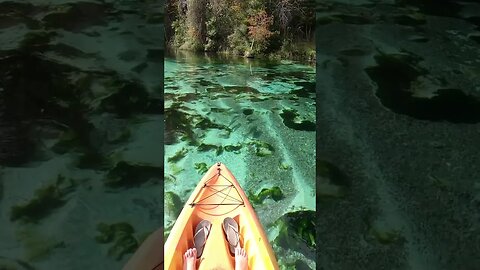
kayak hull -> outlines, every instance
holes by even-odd
[[[202,256],[197,262],[197,268],[201,270],[222,269],[234,269],[234,256],[230,255],[228,243],[223,230],[223,222],[226,217],[232,217],[239,225],[240,244],[247,252],[249,269],[279,269],[275,256],[264,230],[246,195],[235,178],[223,163],[218,163],[210,168],[190,196],[174,225],[165,244],[164,254],[165,258],[165,269],[183,269],[183,253],[189,248],[195,247],[193,238],[197,224],[204,220],[210,221],[212,225]]]

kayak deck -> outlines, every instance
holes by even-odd
[[[218,163],[210,168],[193,192],[176,221],[165,244],[165,269],[183,269],[183,253],[194,246],[193,238],[196,226],[201,220],[209,220],[212,225],[202,256],[197,262],[198,269],[203,270],[218,268],[227,269],[234,269],[234,256],[230,255],[229,248],[222,226],[225,218],[230,216],[239,224],[240,245],[247,251],[249,269],[279,269],[272,249],[264,231],[247,197],[237,181],[225,165]]]

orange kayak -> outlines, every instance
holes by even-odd
[[[248,269],[279,269],[278,264],[266,234],[244,192],[235,178],[223,163],[217,163],[210,168],[198,184],[183,208],[172,229],[165,244],[164,255],[164,270],[183,269],[183,254],[188,249],[194,247],[194,236],[197,225],[203,220],[209,221],[211,225],[208,237],[205,243],[201,257],[197,261],[197,269],[208,270],[217,268],[234,270],[234,259],[229,250],[229,244],[222,226],[225,219],[231,217],[238,225],[238,232],[240,244],[246,251],[248,258]]]

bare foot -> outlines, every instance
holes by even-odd
[[[183,257],[184,257],[184,265],[183,270],[196,270],[196,262],[197,252],[195,248],[191,248],[193,249],[188,249],[185,253]]]
[[[241,248],[238,245],[235,249],[235,270],[247,270],[248,268],[248,264],[247,255],[245,249]]]

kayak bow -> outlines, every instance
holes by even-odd
[[[165,244],[165,270],[182,269],[183,265],[183,253],[189,248],[194,247],[194,236],[197,225],[203,220],[207,220],[212,224],[201,256],[196,267],[201,270],[208,270],[217,268],[226,269],[234,269],[234,256],[230,255],[229,245],[222,227],[225,219],[229,217],[237,222],[241,247],[245,248],[248,256],[248,269],[255,269],[274,270],[279,269],[274,253],[263,228],[248,199],[238,182],[224,164],[218,163],[210,168],[198,184],[183,208],[173,227]]]

